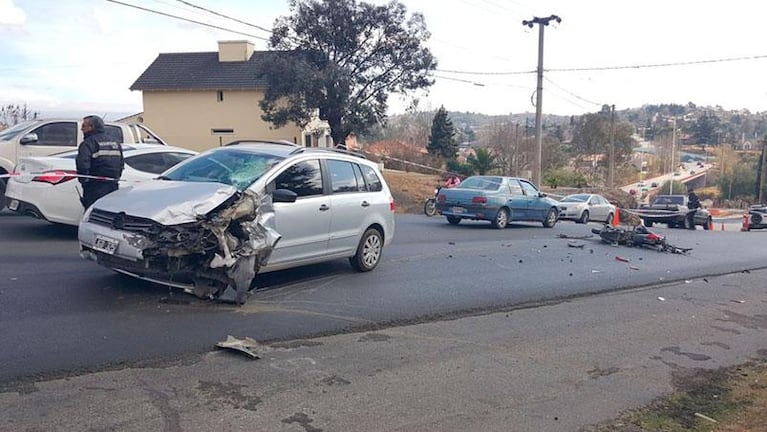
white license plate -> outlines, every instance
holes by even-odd
[[[93,245],[93,248],[98,251],[111,255],[113,255],[116,250],[119,243],[117,240],[99,235],[97,236]]]
[[[19,201],[17,200],[11,200],[8,206],[8,207],[10,210],[15,211],[18,209],[19,205]]]
[[[465,208],[461,207],[452,207],[451,210],[454,213],[461,213],[465,212]]]

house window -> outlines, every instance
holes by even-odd
[[[306,147],[312,147],[312,134],[305,134],[304,137],[304,142]]]
[[[222,102],[224,99],[224,95],[223,91],[217,91],[217,100],[218,102]]]

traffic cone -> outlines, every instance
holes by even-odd
[[[617,227],[619,225],[620,221],[620,216],[619,214],[620,212],[618,207],[616,207],[615,210],[611,224],[613,227]]]
[[[713,221],[711,220],[709,220],[709,227],[708,227],[710,231],[713,231],[714,229]]]
[[[749,214],[747,213],[743,215],[743,222],[742,224],[741,231],[750,231],[749,224]]]

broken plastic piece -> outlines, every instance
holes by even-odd
[[[660,297],[660,296],[656,298],[660,301],[664,301],[667,300],[663,297]]]
[[[630,262],[630,260],[621,256],[617,256],[614,258],[618,261],[625,262]]]
[[[635,266],[630,266],[628,267],[632,270],[637,270],[638,272],[639,268]]]
[[[253,359],[261,359],[260,354],[256,350],[263,347],[256,341],[254,339],[247,337],[243,339],[239,339],[230,335],[228,335],[225,341],[219,342],[214,345],[218,348],[235,350],[244,354]]]

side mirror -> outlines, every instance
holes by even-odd
[[[278,189],[272,192],[272,201],[276,203],[278,202],[283,203],[291,203],[295,202],[298,195],[294,192],[286,189]]]
[[[28,133],[21,137],[20,142],[21,145],[25,145],[34,143],[38,142],[38,137],[36,133]]]
[[[545,197],[547,197],[547,194],[542,192],[539,192],[538,196],[542,198]]]

